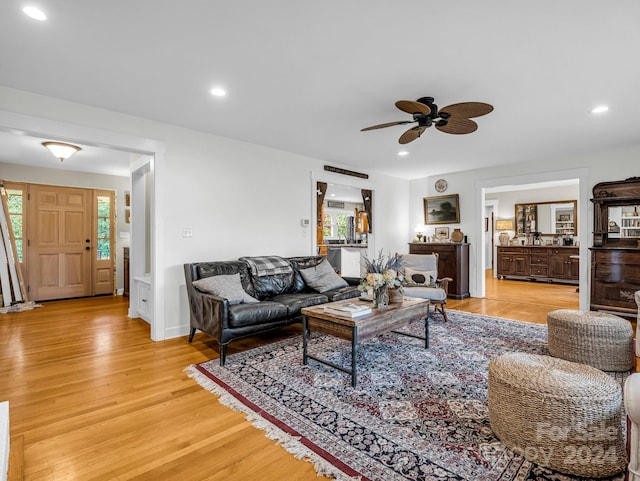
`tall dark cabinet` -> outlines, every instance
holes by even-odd
[[[448,297],[455,299],[462,299],[470,297],[469,286],[469,243],[409,243],[409,254],[429,254],[436,253],[439,255],[438,260],[438,277],[449,277],[454,280],[448,284]]]
[[[123,295],[129,298],[129,293],[130,289],[129,285],[130,283],[129,279],[130,275],[129,251],[129,247],[123,247],[123,276],[124,284]]]
[[[594,218],[593,243],[591,250],[591,291],[590,306],[592,310],[607,310],[635,316],[637,312],[637,306],[634,300],[634,292],[640,289],[640,177],[634,177],[621,181],[600,183],[594,186],[593,191]]]

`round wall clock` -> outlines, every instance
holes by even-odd
[[[444,192],[447,188],[448,185],[446,180],[442,179],[438,179],[435,183],[435,187],[436,191],[440,193]]]

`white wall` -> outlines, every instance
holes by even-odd
[[[188,309],[183,270],[183,262],[234,259],[243,255],[276,254],[286,256],[312,254],[313,228],[302,228],[300,219],[315,217],[311,185],[313,174],[323,170],[324,161],[91,107],[11,89],[0,86],[0,110],[88,127],[148,139],[156,139],[164,144],[164,152],[154,163],[155,181],[154,190],[156,246],[156,269],[160,269],[155,316],[163,325],[161,333],[156,333],[155,340],[188,333]],[[374,190],[375,245],[380,249],[391,251],[406,249],[408,226],[409,196],[408,181],[372,174],[367,182]],[[192,227],[193,238],[182,238],[183,227]],[[349,176],[339,176],[345,181]]]
[[[640,145],[568,158],[559,158],[442,175],[410,181],[411,202],[410,213],[411,220],[422,217],[422,197],[436,195],[434,184],[437,178],[446,178],[449,186],[446,193],[460,193],[460,228],[468,237],[470,244],[470,292],[474,297],[482,294],[484,274],[479,271],[479,257],[483,255],[480,246],[484,229],[483,220],[483,188],[505,185],[522,184],[573,178],[581,178],[580,191],[578,198],[579,223],[580,227],[580,296],[581,308],[588,308],[590,258],[588,248],[592,243],[593,208],[589,200],[592,188],[597,182],[621,180],[634,176],[640,176]]]
[[[116,192],[116,284],[117,288],[123,288],[123,247],[129,246],[129,239],[120,238],[120,232],[128,233],[130,224],[125,223],[125,192],[130,190],[130,177],[91,174],[80,172],[75,172],[5,163],[0,163],[0,179],[5,181],[24,182],[39,184],[56,185],[92,189],[111,190]]]

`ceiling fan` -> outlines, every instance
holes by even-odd
[[[439,110],[432,97],[422,97],[416,101],[400,100],[395,103],[397,108],[413,116],[413,120],[396,121],[372,126],[360,129],[364,131],[417,122],[417,125],[404,132],[399,139],[399,144],[406,144],[420,137],[425,130],[433,125],[440,131],[451,134],[467,134],[475,131],[479,125],[469,118],[485,115],[493,111],[493,106],[489,104],[480,102],[466,102],[449,105]]]

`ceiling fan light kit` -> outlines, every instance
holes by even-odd
[[[439,110],[432,97],[421,97],[416,101],[400,100],[395,103],[397,108],[412,115],[413,120],[404,120],[375,125],[360,130],[365,131],[418,122],[417,125],[410,128],[399,137],[399,144],[406,144],[420,137],[427,128],[434,126],[440,131],[451,134],[467,134],[476,131],[479,125],[470,118],[485,115],[493,111],[493,105],[481,102],[466,102],[449,105]]]

